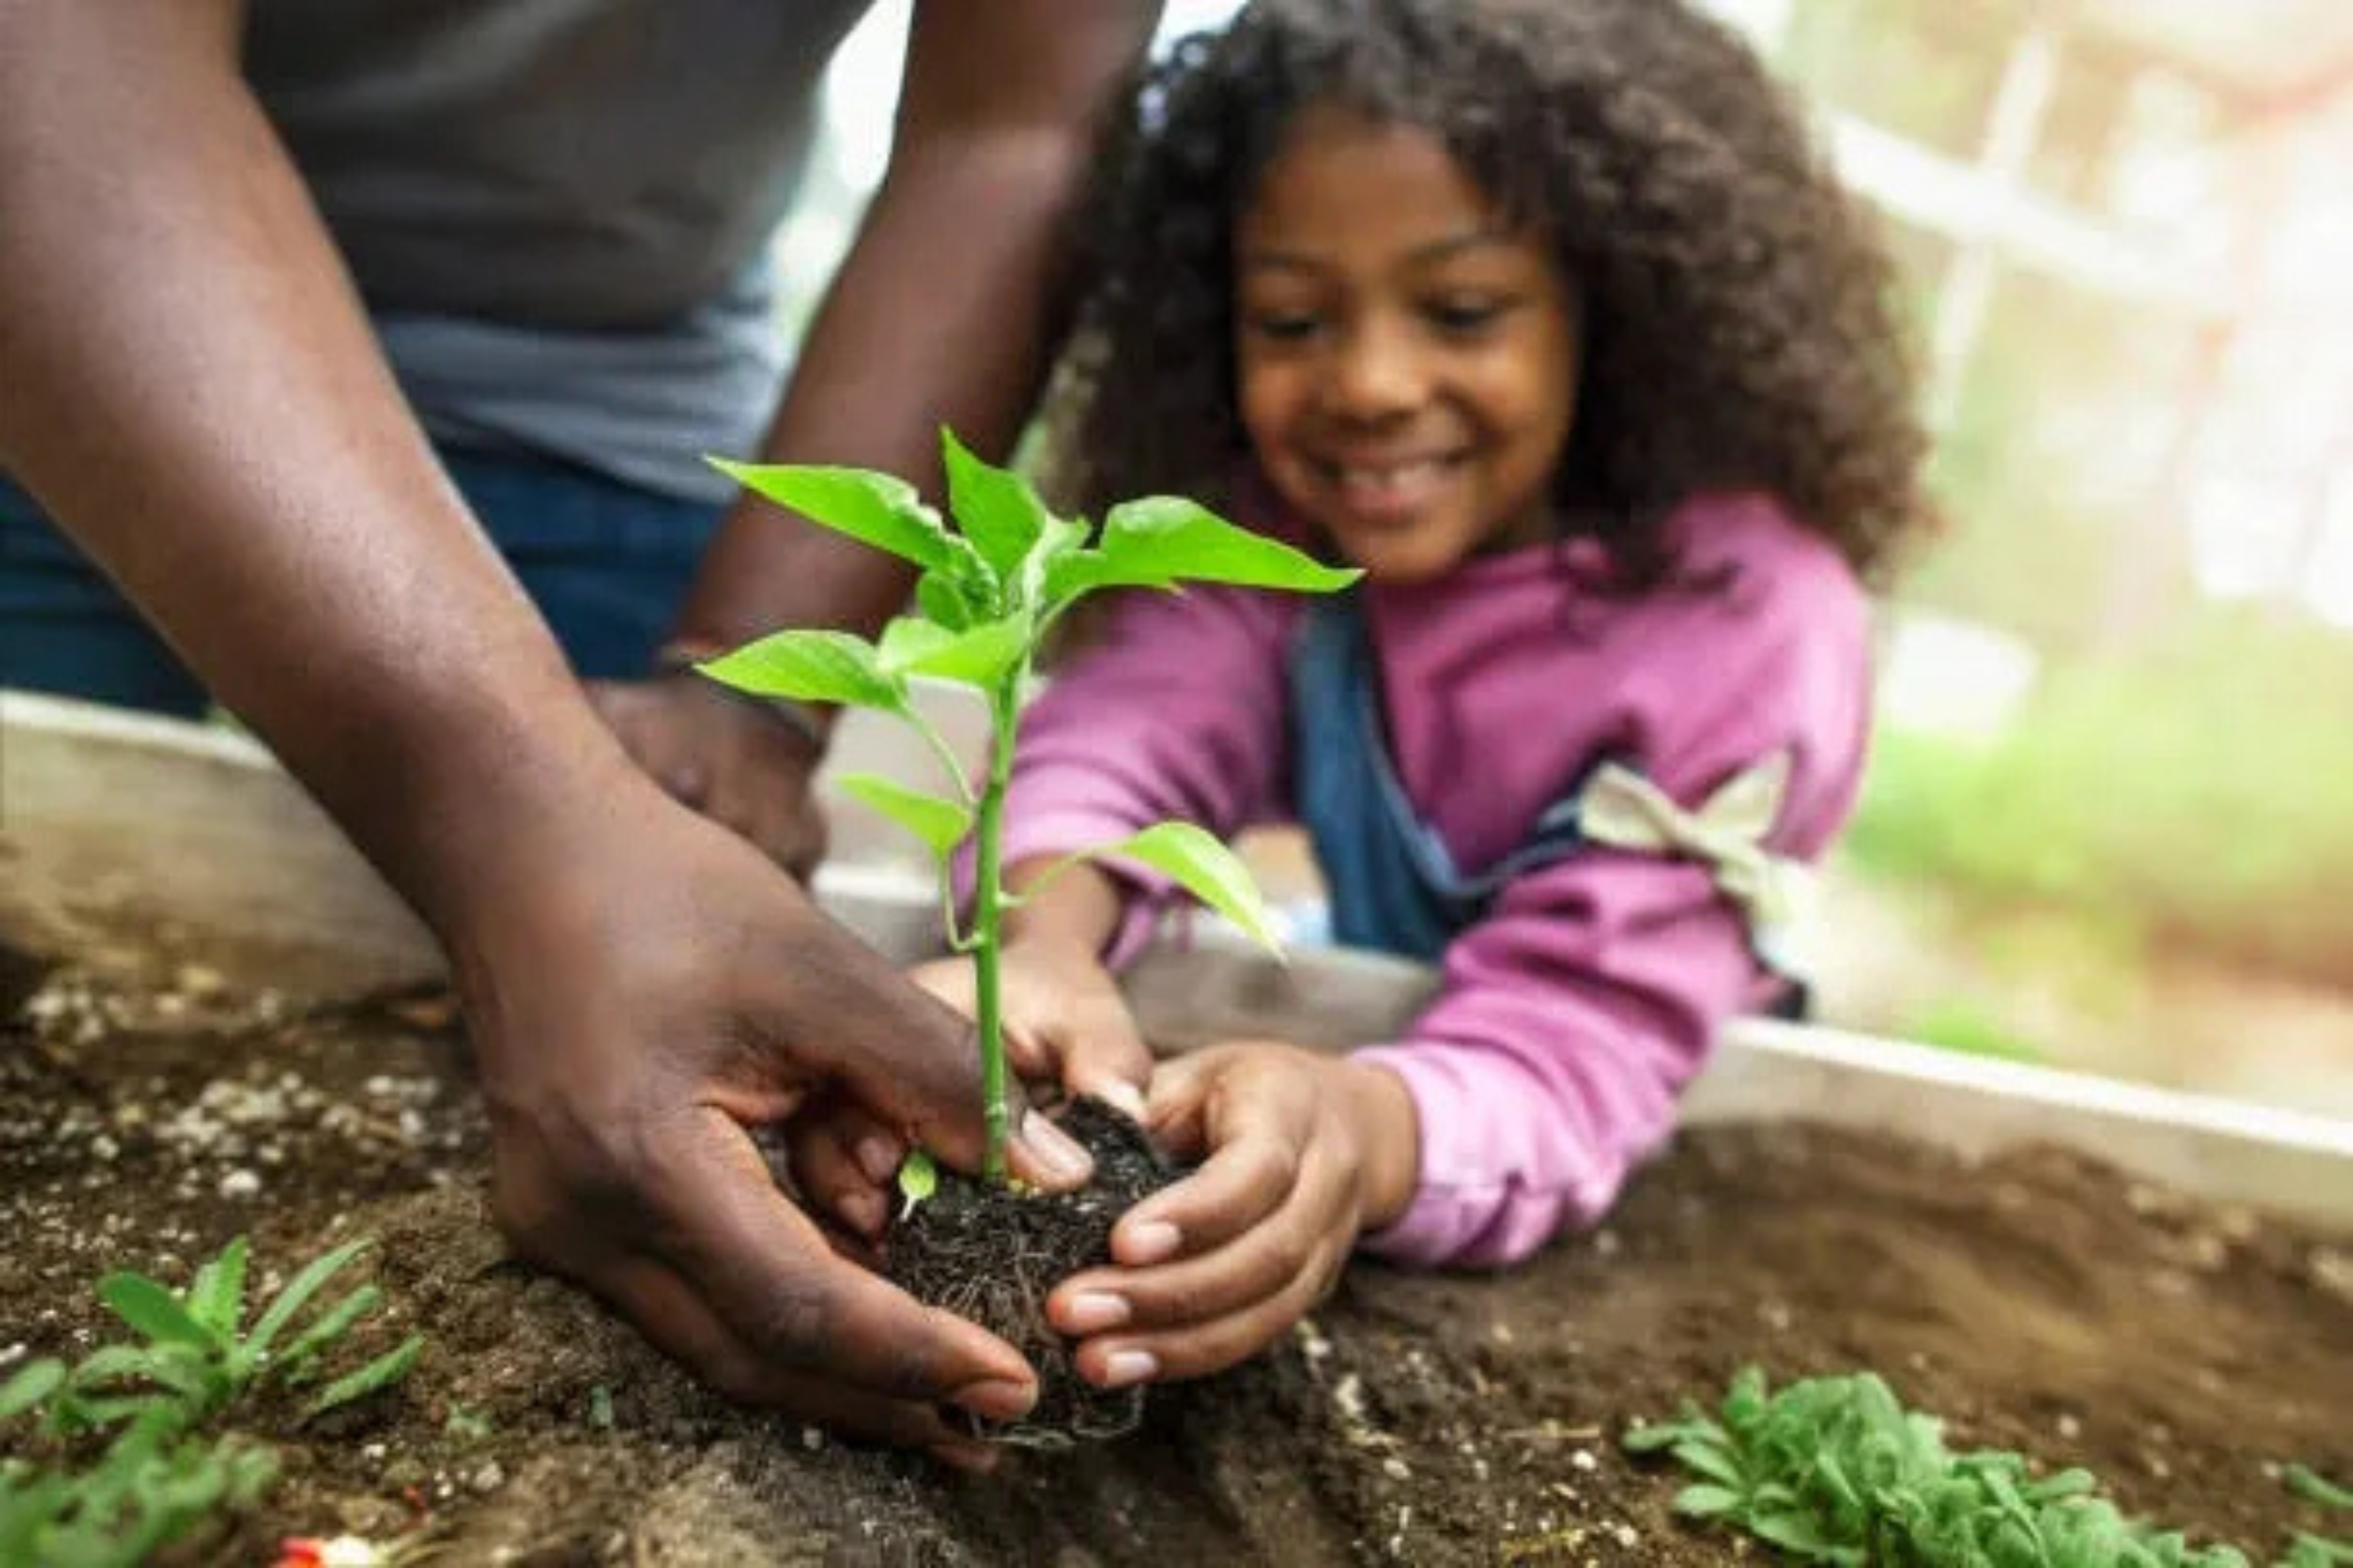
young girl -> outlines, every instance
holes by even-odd
[[[1775,999],[1772,938],[1788,863],[1820,854],[1855,800],[1869,710],[1863,577],[1922,516],[1910,382],[1883,258],[1757,58],[1731,34],[1674,0],[1258,0],[1221,36],[1187,41],[1155,75],[1104,177],[1098,282],[1051,446],[1062,500],[1086,514],[1141,492],[1182,492],[1364,570],[1360,587],[1328,602],[1231,588],[1134,596],[1028,714],[1007,829],[1015,885],[1067,852],[1176,816],[1228,835],[1269,818],[1303,823],[1326,876],[1337,939],[1440,963],[1443,991],[1400,1040],[1342,1058],[1255,1039],[1219,1046],[1162,1067],[1147,1089],[1150,1124],[1207,1163],[1123,1218],[1112,1267],[1065,1282],[1050,1306],[1088,1377],[1110,1384],[1213,1372],[1268,1344],[1319,1299],[1354,1248],[1418,1264],[1503,1265],[1606,1210],[1729,1015]],[[1145,931],[1166,889],[1148,876],[1080,870],[1059,878],[1018,916],[1011,1009],[1031,1040],[1060,1036],[1095,1079],[1134,1071],[1103,965]]]

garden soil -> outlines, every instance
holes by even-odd
[[[269,1563],[280,1535],[351,1531],[432,1552],[435,1564],[1708,1564],[1756,1557],[1672,1520],[1675,1476],[1618,1451],[1626,1424],[1717,1393],[1743,1363],[1788,1377],[1875,1368],[1909,1401],[1946,1415],[1956,1445],[2000,1445],[2097,1471],[2128,1509],[2273,1556],[2292,1531],[2326,1523],[2279,1484],[2286,1461],[2353,1473],[2353,1240],[2178,1198],[2070,1153],[2031,1149],[1973,1167],[1902,1142],[1798,1126],[1688,1133],[1640,1178],[1607,1226],[1504,1275],[1409,1274],[1365,1264],[1279,1349],[1223,1379],[1156,1392],[1134,1436],[1066,1454],[1011,1452],[995,1478],[958,1477],[909,1457],[849,1447],[795,1422],[739,1410],[702,1390],[583,1294],[509,1260],[481,1209],[486,1131],[446,998],[418,994],[322,1006],[228,989],[213,972],[146,947],[16,980],[16,1014],[0,1033],[0,1358],[84,1353],[111,1330],[90,1287],[107,1269],[135,1266],[176,1282],[233,1235],[253,1236],[259,1272],[280,1276],[340,1239],[365,1233],[393,1313],[347,1347],[353,1362],[415,1329],[430,1343],[406,1384],[304,1428],[266,1405],[247,1420],[282,1452],[285,1477],[257,1517],[183,1553],[202,1563]]]

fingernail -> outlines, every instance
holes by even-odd
[[[1065,1310],[1058,1315],[1066,1332],[1082,1336],[1118,1327],[1126,1323],[1131,1316],[1130,1305],[1124,1298],[1103,1292],[1086,1291],[1073,1295]]]
[[[1105,1359],[1105,1374],[1101,1386],[1107,1388],[1117,1388],[1149,1380],[1158,1374],[1159,1365],[1156,1357],[1147,1351],[1130,1349],[1112,1352]]]
[[[1096,1096],[1124,1114],[1132,1121],[1141,1123],[1145,1118],[1145,1106],[1143,1095],[1134,1085],[1124,1080],[1113,1080],[1093,1090]]]
[[[952,1396],[953,1403],[983,1419],[1002,1422],[1015,1421],[1027,1415],[1037,1403],[1038,1392],[1035,1384],[1005,1380],[982,1380],[960,1387]]]
[[[1181,1233],[1176,1226],[1166,1221],[1146,1220],[1122,1228],[1119,1260],[1131,1266],[1146,1266],[1163,1261],[1175,1254],[1181,1244]]]
[[[1059,1175],[1077,1180],[1091,1174],[1092,1161],[1088,1152],[1050,1120],[1043,1115],[1032,1114],[1022,1119],[1022,1140],[1045,1166]]]
[[[862,1235],[873,1236],[882,1229],[884,1215],[882,1202],[879,1195],[866,1190],[852,1190],[838,1194],[836,1201],[837,1208],[843,1220]]]
[[[880,1133],[873,1133],[859,1141],[854,1149],[854,1161],[867,1177],[878,1184],[887,1184],[892,1181],[902,1162],[902,1153],[895,1142]]]

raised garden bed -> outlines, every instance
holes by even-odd
[[[996,1479],[965,1479],[733,1409],[702,1392],[578,1292],[508,1263],[477,1202],[485,1142],[459,1037],[434,986],[407,984],[416,945],[270,777],[218,740],[86,725],[71,743],[89,765],[71,823],[59,805],[57,710],[19,701],[0,716],[0,916],[69,948],[65,968],[0,984],[12,1020],[0,1027],[0,1355],[79,1354],[107,1325],[90,1281],[126,1265],[174,1280],[237,1233],[281,1270],[362,1232],[393,1309],[354,1352],[421,1329],[429,1348],[404,1385],[307,1428],[271,1427],[286,1479],[233,1541],[206,1542],[196,1562],[269,1562],[280,1535],[350,1531],[440,1546],[450,1562],[727,1563],[1710,1563],[1757,1557],[1672,1520],[1680,1477],[1619,1453],[1625,1425],[1714,1394],[1747,1362],[1775,1377],[1875,1368],[1910,1402],[1949,1417],[1956,1445],[1996,1445],[2097,1471],[2126,1508],[2267,1555],[2328,1519],[2280,1485],[2284,1464],[2353,1473],[2353,1226],[2327,1218],[2353,1202],[2341,1129],[2134,1097],[2079,1097],[2042,1079],[1878,1075],[1843,1060],[1853,1042],[1757,1038],[1732,1051],[1694,1103],[1709,1119],[1642,1177],[1609,1226],[1503,1277],[1415,1276],[1362,1265],[1292,1344],[1242,1373],[1158,1396],[1135,1437],[1072,1455],[1016,1455]],[[1290,1009],[1332,977],[1276,980],[1200,955],[1166,958],[1145,992],[1180,976],[1196,1026],[1226,1003]],[[2303,1204],[2297,1221],[2188,1193],[2056,1146],[2072,1130],[2179,1184]],[[1356,975],[1317,1013],[1338,1033],[1377,1026],[1381,987]],[[853,871],[831,883],[835,901],[890,942],[893,905]],[[1980,1157],[1798,1115],[1858,1111],[1895,1127],[1954,1131]],[[2002,1150],[2000,1106],[2037,1141]],[[259,791],[271,804],[250,819],[221,800]]]

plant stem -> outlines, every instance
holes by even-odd
[[[1006,900],[1001,879],[1002,817],[1013,760],[1019,696],[1028,661],[1022,659],[990,693],[992,741],[987,774],[981,792],[976,820],[976,877],[971,939],[974,951],[977,1026],[983,1068],[983,1091],[987,1136],[983,1177],[991,1184],[1002,1184],[1006,1178],[1006,1154],[1010,1121],[1002,1021],[1001,974],[1002,926]]]

